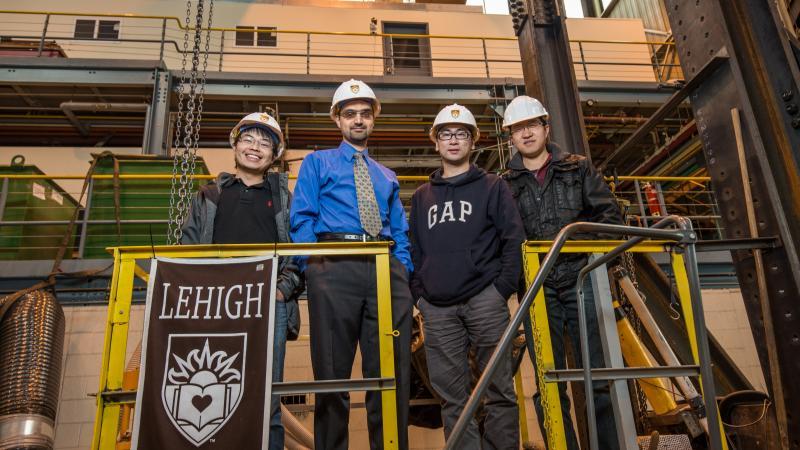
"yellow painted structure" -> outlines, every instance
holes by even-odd
[[[108,307],[108,312],[92,445],[93,450],[114,450],[117,443],[122,406],[134,401],[114,401],[108,394],[132,394],[130,390],[125,389],[125,361],[134,277],[144,275],[144,271],[137,265],[137,260],[146,260],[156,257],[187,258],[224,258],[274,254],[280,256],[319,255],[323,256],[350,255],[374,256],[376,261],[380,366],[380,377],[385,378],[395,378],[393,339],[399,333],[392,329],[389,242],[348,243],[334,242],[330,243],[256,245],[252,244],[116,247],[108,249],[113,255],[114,263]],[[382,390],[383,433],[385,449],[397,449],[396,391],[393,385]]]
[[[617,326],[622,354],[626,365],[633,367],[655,367],[659,365],[639,338],[624,313],[618,311],[620,305],[615,301],[614,306],[617,317]],[[636,380],[657,415],[673,412],[677,407],[669,381],[664,378],[644,378]]]
[[[536,355],[536,377],[544,414],[545,436],[549,450],[567,450],[566,441],[557,384],[553,381],[546,381],[544,376],[548,371],[555,370],[555,364],[543,288],[538,291],[531,306],[530,312]],[[672,252],[672,266],[693,357],[693,364],[699,364],[694,317],[692,311],[688,277],[684,264],[684,258],[679,252],[673,252],[674,242],[647,240],[628,250],[629,252],[646,253]],[[540,267],[539,256],[547,253],[552,246],[552,241],[529,241],[524,244],[523,250],[526,285],[530,285],[538,272]],[[625,241],[594,240],[592,241],[567,241],[560,253],[607,253]],[[726,436],[722,435],[723,448],[727,450]],[[721,421],[719,415],[715,420]]]

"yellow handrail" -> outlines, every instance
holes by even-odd
[[[137,261],[158,257],[199,258],[221,258],[263,255],[289,256],[302,255],[329,256],[341,255],[345,256],[360,255],[375,258],[375,273],[378,331],[378,350],[380,378],[395,380],[394,351],[393,340],[397,333],[392,326],[389,242],[334,242],[336,243],[280,244],[275,245],[253,244],[158,246],[127,246],[106,248],[115,258],[110,287],[98,393],[96,397],[94,430],[91,446],[91,450],[114,450],[118,441],[121,403],[106,394],[119,393],[123,388],[126,354],[130,338],[136,335],[129,333],[130,315]],[[383,435],[383,448],[394,450],[398,449],[398,435],[395,385],[391,384],[381,388],[380,392]]]
[[[709,182],[712,178],[705,176],[684,177],[656,176],[619,176],[615,178],[620,181],[664,182]],[[81,180],[85,178],[85,175],[57,175],[35,174],[0,174],[0,179],[6,178],[24,180],[39,179],[56,180],[54,179],[67,180]],[[172,178],[172,174],[121,174],[117,177],[122,180],[167,180]],[[430,178],[427,176],[398,176],[398,180],[407,182],[420,181],[426,181]],[[110,174],[97,174],[92,176],[93,179],[104,180],[112,179],[115,177]],[[197,174],[193,177],[202,180],[214,179],[217,175]],[[614,181],[614,177],[605,177],[605,181]],[[296,175],[290,175],[290,178],[295,179]]]
[[[466,35],[401,34],[381,33],[353,32],[312,31],[308,30],[277,30],[263,30],[264,33],[304,34],[373,37],[423,38],[434,39],[492,40],[497,41],[517,41],[515,37],[480,36]],[[0,14],[54,15],[59,16],[92,17],[109,17],[128,18],[174,20],[180,29],[192,31],[194,27],[187,27],[175,16],[146,15],[127,13],[114,14],[110,13],[76,13],[41,11],[0,10]],[[654,45],[675,45],[671,42],[643,41],[587,40],[570,40],[571,43],[625,44]],[[243,30],[239,28],[219,27],[212,27],[207,30],[216,31],[227,31],[234,32]]]

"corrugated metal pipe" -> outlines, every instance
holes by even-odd
[[[54,429],[61,378],[63,347],[65,330],[65,319],[62,307],[51,293],[43,290],[37,290],[18,297],[0,319],[0,449],[25,448],[48,449],[53,447]],[[10,300],[11,296],[0,299],[0,311]]]

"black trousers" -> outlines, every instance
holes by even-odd
[[[307,282],[310,326],[311,354],[314,375],[317,380],[350,378],[357,345],[361,344],[362,372],[365,378],[380,377],[375,261],[373,256],[347,256],[343,257],[310,257],[305,273]],[[395,369],[397,381],[397,395],[398,445],[400,449],[408,449],[407,429],[409,405],[411,357],[410,343],[413,301],[408,286],[407,271],[404,265],[392,256],[391,264],[392,321],[394,329],[401,333],[394,339]],[[348,393],[316,394],[315,403],[314,432],[316,449],[348,449],[348,432],[350,401]],[[370,448],[383,449],[381,398],[380,392],[366,392],[366,402]]]
[[[578,319],[577,290],[575,284],[570,284],[564,287],[555,287],[545,284],[544,291],[555,366],[557,370],[567,369],[565,343],[567,336],[571,341],[576,352],[576,368],[581,368],[580,347],[584,344],[580,341]],[[593,381],[592,385],[594,397],[596,424],[598,432],[599,447],[603,450],[618,450],[619,446],[608,381]],[[600,336],[594,297],[590,277],[586,277],[583,287],[588,336],[588,346],[591,368],[606,367]],[[579,445],[570,413],[571,402],[567,393],[567,383],[559,383],[558,387],[563,421],[568,450],[579,450]],[[533,398],[538,421],[543,434],[545,436],[544,413],[540,393],[538,389]],[[533,351],[533,338],[529,320],[525,320],[526,339],[534,367],[536,363]],[[582,382],[572,382],[573,389],[584,389]],[[576,411],[576,414],[586,414],[585,411]]]

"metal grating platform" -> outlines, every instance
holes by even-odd
[[[692,450],[690,441],[687,435],[660,435],[657,450]],[[640,450],[649,450],[651,436],[642,436],[637,439]]]

